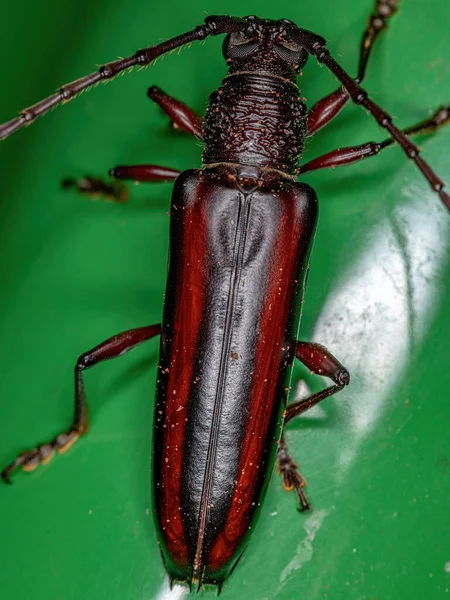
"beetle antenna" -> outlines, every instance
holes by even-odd
[[[79,93],[98,83],[110,80],[123,71],[137,65],[146,66],[162,55],[197,40],[203,40],[210,36],[240,31],[245,25],[244,19],[227,16],[210,16],[205,19],[205,23],[187,32],[156,45],[143,49],[138,50],[134,55],[105,64],[96,71],[77,80],[61,87],[56,93],[21,111],[19,116],[7,122],[0,126],[0,140],[7,137],[25,125],[29,125],[38,117],[45,114],[52,108],[73,99]]]
[[[431,187],[440,197],[445,206],[450,210],[450,197],[444,190],[444,183],[420,155],[419,148],[402,132],[392,123],[392,117],[370,98],[367,93],[337,62],[326,47],[326,39],[310,31],[298,28],[292,33],[298,41],[310,54],[315,56],[318,62],[323,64],[331,71],[346,90],[354,103],[362,106],[375,118],[379,125],[388,131],[392,137],[402,148],[405,153],[417,166],[429,183]]]

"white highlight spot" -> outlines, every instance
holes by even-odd
[[[325,510],[320,510],[309,517],[304,524],[304,528],[306,532],[306,536],[298,545],[295,554],[291,560],[281,573],[280,578],[280,588],[284,586],[291,574],[300,569],[308,562],[311,560],[313,553],[313,542],[317,532],[320,528],[325,518],[329,513]]]
[[[185,597],[189,595],[189,590],[188,586],[179,585],[174,583],[172,589],[170,589],[169,582],[167,578],[165,578],[164,582],[156,593],[155,600],[180,600]]]

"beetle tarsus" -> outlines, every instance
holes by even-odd
[[[375,6],[374,11],[369,17],[367,27],[362,37],[360,51],[360,57],[357,80],[359,84],[364,77],[368,59],[374,44],[380,33],[386,29],[388,19],[396,13],[398,9],[397,5],[401,0],[377,0]]]
[[[42,444],[31,450],[25,451],[19,454],[16,459],[1,472],[1,476],[4,482],[8,484],[12,483],[10,478],[10,474],[20,467],[23,471],[28,472],[34,471],[40,465],[47,465],[52,459],[57,451],[60,455],[68,450],[79,438],[83,431],[78,431],[72,428],[69,431],[58,434],[53,441]]]
[[[277,473],[283,476],[282,486],[287,491],[295,490],[299,500],[300,505],[299,509],[301,513],[307,510],[311,510],[311,506],[303,490],[306,483],[305,480],[298,470],[298,463],[289,455],[288,447],[284,435],[282,435],[277,455]]]
[[[62,181],[62,187],[65,189],[70,189],[75,188],[79,193],[95,199],[101,197],[109,201],[124,203],[129,199],[129,191],[124,182],[112,180],[108,182],[101,178],[86,176],[78,179],[71,178],[67,178]]]

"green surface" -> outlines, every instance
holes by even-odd
[[[352,386],[289,428],[289,443],[306,476],[313,514],[299,515],[293,496],[281,491],[279,478],[273,477],[258,526],[243,559],[223,590],[223,599],[429,599],[450,597],[449,293],[449,216],[414,168],[396,148],[357,166],[307,176],[321,199],[321,212],[304,312],[302,337],[325,343],[352,371]],[[169,131],[166,121],[146,97],[146,87],[155,83],[201,112],[225,72],[218,39],[213,39],[89,92],[0,144],[1,193],[0,238],[1,282],[1,462],[6,465],[18,452],[48,439],[69,425],[72,412],[72,372],[76,356],[116,332],[160,320],[165,276],[170,184],[134,187],[129,206],[93,202],[60,190],[59,181],[67,175],[102,174],[118,163],[154,162],[181,169],[200,165],[200,144]],[[2,600],[173,600],[186,594],[181,587],[169,594],[151,519],[149,457],[157,346],[154,340],[130,355],[92,370],[86,377],[91,410],[91,433],[63,457],[29,475],[18,473],[12,487],[1,487],[0,593]],[[359,39],[373,0],[213,2],[117,2],[26,0],[19,4],[2,2],[0,121],[7,120],[60,85],[92,71],[92,67],[200,24],[206,13],[256,14],[274,18],[288,18],[325,36],[344,66],[355,72]],[[449,0],[405,0],[370,64],[366,87],[405,126],[420,120],[450,98]],[[337,146],[385,137],[361,109],[349,106],[336,122],[307,144],[306,160]],[[450,128],[423,142],[424,157],[450,183]],[[309,104],[336,87],[333,78],[310,59],[302,83]],[[323,384],[298,368],[312,390]]]

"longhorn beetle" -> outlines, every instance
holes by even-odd
[[[439,107],[433,116],[401,132],[390,117],[361,87],[372,46],[396,9],[399,0],[378,0],[363,37],[357,78],[352,79],[331,55],[323,38],[286,20],[272,21],[254,17],[209,16],[203,24],[181,35],[108,64],[70,84],[0,126],[0,138],[4,138],[52,108],[98,82],[109,80],[130,67],[149,64],[161,55],[189,43],[224,33],[223,51],[229,70],[220,88],[211,95],[204,120],[185,105],[153,85],[148,94],[178,126],[205,143],[202,169],[181,172],[156,165],[119,166],[111,170],[112,182],[89,177],[64,183],[84,193],[101,193],[121,201],[125,192],[120,180],[148,182],[175,180],[172,199],[170,256],[163,322],[120,333],[80,356],[75,367],[75,412],[72,426],[53,440],[21,454],[1,472],[6,483],[18,466],[27,471],[66,451],[88,428],[83,370],[119,355],[160,334],[161,342],[155,422],[153,469],[154,506],[163,559],[170,579],[197,585],[212,583],[220,588],[242,554],[275,460],[285,488],[296,490],[302,511],[311,508],[303,490],[304,483],[280,428],[312,406],[341,390],[351,380],[348,372],[324,346],[298,340],[299,319],[298,308],[302,300],[317,217],[317,199],[312,188],[296,179],[308,171],[348,164],[376,154],[396,142],[413,161],[449,210],[450,200],[443,183],[421,156],[408,135],[433,132],[450,120],[448,107]],[[303,165],[297,164],[305,139],[329,123],[350,100],[366,109],[390,135],[384,142],[334,150]],[[295,80],[311,54],[334,74],[342,86],[307,110]],[[305,399],[286,405],[286,379],[295,356],[313,372],[329,377],[333,384]]]

